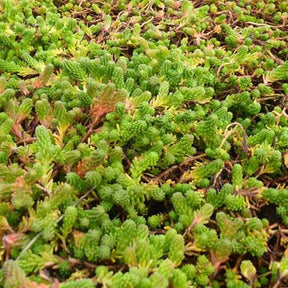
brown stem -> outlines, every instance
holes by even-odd
[[[150,180],[150,185],[151,183],[155,184],[158,184],[162,179],[163,178],[170,173],[178,168],[182,167],[183,166],[187,165],[195,161],[196,160],[200,159],[206,156],[206,154],[204,153],[197,155],[193,157],[190,157],[184,161],[177,165],[174,165],[172,166],[168,169],[159,174],[158,176]]]
[[[97,113],[97,115],[93,120],[89,128],[89,129],[85,135],[82,139],[81,142],[85,142],[88,138],[93,132],[94,127],[98,124],[99,124],[100,120],[101,115],[100,117],[99,113]]]
[[[273,288],[277,288],[282,286],[281,285],[282,278],[279,277],[277,280],[278,281],[274,284]]]
[[[18,141],[17,141],[16,145],[17,143],[17,146],[24,143],[25,144],[27,144],[32,143],[36,141],[36,137],[31,137],[27,139],[25,139],[25,138]]]

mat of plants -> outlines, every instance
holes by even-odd
[[[288,287],[288,0],[209,0],[205,1],[171,0],[69,0],[1,0],[0,5],[0,237],[0,288],[158,288],[229,287],[233,288],[266,287]]]

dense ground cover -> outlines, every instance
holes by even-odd
[[[205,1],[141,0],[96,1],[2,0],[0,6],[0,233],[2,240],[0,259],[0,286],[7,288],[49,287],[72,288],[104,287],[108,288],[215,287],[284,287],[288,285],[288,187],[288,114],[287,107],[288,85],[288,1],[274,0]]]

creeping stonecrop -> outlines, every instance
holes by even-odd
[[[288,213],[288,114],[287,107],[288,85],[288,1],[265,0],[256,1],[121,0],[117,1],[1,0],[0,5],[0,234],[2,241],[0,252],[0,288],[80,288],[104,287],[108,288],[263,287],[284,287],[288,285],[287,237]]]

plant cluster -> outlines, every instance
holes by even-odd
[[[288,284],[288,186],[288,114],[287,107],[288,85],[288,2],[275,0],[250,1],[124,0],[117,1],[1,0],[0,6],[0,234],[2,241],[0,252],[0,288],[91,288],[96,287],[119,288],[260,287],[280,287]]]

